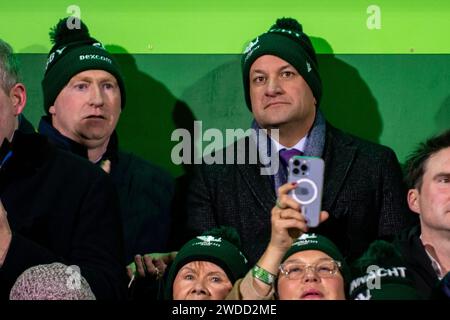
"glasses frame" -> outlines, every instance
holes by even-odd
[[[300,263],[296,263],[292,262],[292,264],[296,264],[304,266],[305,270],[299,277],[300,278],[291,279],[291,272],[289,272],[284,269],[285,263],[281,264],[279,268],[280,273],[290,280],[297,280],[302,278],[307,274],[308,270],[311,270],[317,275],[321,278],[329,278],[333,277],[340,271],[342,266],[342,262],[332,259],[328,260],[325,260],[318,263],[312,264]],[[326,276],[320,274],[317,270],[317,266],[324,262],[331,262],[335,264],[336,268]]]

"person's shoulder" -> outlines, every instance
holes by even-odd
[[[164,168],[144,159],[139,156],[132,153],[121,150],[118,153],[118,162],[124,172],[129,176],[139,176],[142,181],[144,179],[164,181],[169,184],[173,184],[174,182],[173,176]]]
[[[14,152],[17,152],[19,157],[23,163],[32,162],[34,167],[38,170],[44,170],[49,174],[53,173],[67,177],[69,176],[79,180],[87,177],[85,176],[98,177],[105,177],[106,173],[86,159],[82,157],[65,150],[58,148],[49,141],[48,138],[38,133],[30,133],[16,132],[14,139]]]
[[[21,155],[34,156],[39,156],[41,157],[47,155],[49,151],[51,151],[52,147],[47,138],[37,133],[33,133],[25,132],[19,130],[14,133],[13,143],[13,147],[14,151],[20,153]]]
[[[92,178],[97,178],[102,179],[108,176],[103,170],[88,160],[67,150],[64,150],[59,148],[55,148],[53,156],[50,161],[53,162],[52,166],[56,169],[58,168],[66,172],[65,174],[73,176],[77,176],[81,178],[88,176]]]
[[[349,145],[357,148],[358,152],[364,154],[370,155],[372,157],[384,157],[388,155],[395,155],[394,151],[390,147],[361,138],[349,133],[343,131],[328,124],[327,127],[327,138],[335,144]]]
[[[395,237],[393,243],[395,245],[399,245],[401,244],[410,242],[416,239],[420,238],[421,231],[420,224],[418,223],[413,225],[412,225],[405,228],[398,233]]]
[[[252,143],[251,137],[245,136],[222,148],[214,151],[208,154],[204,154],[201,160],[193,164],[194,172],[201,172],[208,175],[228,175],[232,172],[236,171],[238,167],[244,167],[249,166],[249,163],[258,164],[257,160],[258,156],[253,155],[252,159],[249,154],[253,151],[257,152],[257,150]]]
[[[392,245],[401,253],[404,258],[411,262],[417,259],[422,259],[426,254],[424,248],[420,239],[421,231],[420,225],[421,224],[417,223],[404,228],[399,232],[397,233],[392,241]]]

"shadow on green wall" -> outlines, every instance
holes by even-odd
[[[123,48],[116,45],[107,45],[107,51],[116,52],[115,56],[124,76],[127,95],[126,106],[122,112],[117,128],[120,139],[121,147],[126,150],[134,152],[140,156],[164,168],[176,176],[181,175],[185,170],[171,161],[171,151],[176,142],[171,142],[171,136],[174,129],[179,128],[189,128],[189,123],[193,123],[193,116],[188,106],[183,102],[179,100],[160,82],[138,69],[134,57]]]
[[[366,82],[362,79],[357,69],[341,60],[332,53],[318,55],[319,70],[323,84],[323,94],[321,107],[328,121],[338,128],[362,138],[378,143],[382,130],[382,120],[378,108],[378,104]],[[334,52],[330,45],[325,39],[316,37],[310,37],[317,52]]]
[[[445,130],[450,129],[450,94],[443,102],[440,108],[435,117],[436,125],[437,125],[438,133],[440,133],[444,131]]]
[[[188,101],[190,106],[196,113],[203,122],[203,131],[207,128],[216,128],[220,130],[224,133],[226,129],[241,129],[245,130],[250,128],[252,116],[245,103],[242,82],[242,74],[240,61],[241,55],[216,55],[216,60],[222,62],[205,74],[194,83],[184,90],[181,97],[183,101]]]
[[[245,104],[244,100],[240,67],[240,55],[203,55],[199,57],[186,56],[186,61],[192,64],[193,69],[198,62],[205,66],[214,66],[202,75],[195,81],[184,89],[181,95],[181,100],[187,102],[190,106],[176,107],[173,114],[174,122],[177,128],[186,128],[191,134],[194,138],[193,129],[194,121],[198,119],[202,121],[202,135],[210,128],[219,129],[224,135],[226,129],[249,129],[251,122],[251,114]],[[189,179],[194,165],[184,165],[184,171],[188,174],[177,177],[177,186],[176,198],[174,202],[175,208],[173,212],[175,221],[173,228],[174,235],[170,237],[172,241],[170,248],[175,251],[193,235],[184,234],[185,230],[181,227],[187,223],[183,205],[189,184]],[[211,141],[202,141],[202,147],[209,145]],[[200,143],[199,139],[193,143]],[[193,154],[193,147],[190,152]],[[221,142],[225,144],[226,140]]]
[[[20,70],[23,82],[25,84],[27,91],[27,103],[24,112],[27,118],[33,125],[37,129],[39,121],[44,112],[43,103],[43,97],[41,83],[45,71],[44,68],[46,64],[47,54],[30,54],[27,52],[45,52],[47,49],[43,46],[34,44],[26,47],[18,51],[18,55],[20,63]]]

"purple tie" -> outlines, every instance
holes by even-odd
[[[290,149],[288,150],[283,148],[279,151],[280,159],[283,165],[287,168],[289,161],[293,156],[299,156],[303,155],[303,152],[296,149]]]

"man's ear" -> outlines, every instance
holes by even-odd
[[[25,86],[21,83],[17,83],[11,88],[10,93],[10,98],[13,104],[14,111],[14,115],[17,116],[22,113],[23,110],[26,104],[27,99],[26,90]]]
[[[56,110],[53,104],[51,107],[50,105],[49,112],[52,116],[53,115],[56,113]]]
[[[414,212],[418,214],[420,214],[420,197],[419,190],[417,189],[409,189],[408,191],[407,198],[408,204],[410,209]]]

